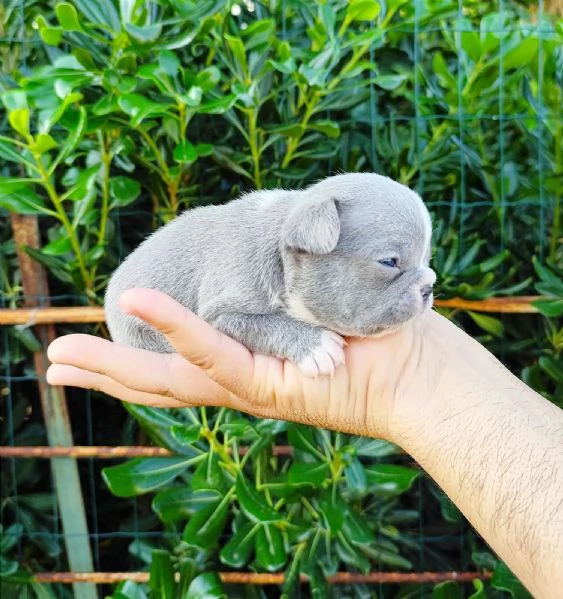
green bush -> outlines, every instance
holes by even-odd
[[[0,138],[0,210],[39,216],[44,246],[26,251],[46,266],[55,292],[74,295],[79,303],[100,304],[108,277],[121,258],[153,229],[191,206],[228,201],[244,189],[279,186],[298,187],[333,172],[369,170],[384,173],[420,191],[435,221],[434,266],[439,274],[439,296],[481,299],[492,296],[540,293],[548,298],[536,303],[543,315],[508,316],[502,319],[473,312],[449,313],[544,395],[561,401],[563,386],[561,187],[563,22],[509,3],[501,12],[491,12],[489,2],[436,0],[412,3],[401,0],[228,2],[219,0],[169,0],[151,3],[75,0],[50,6],[32,2],[4,7],[3,71],[0,81],[5,128]],[[105,481],[116,496],[127,497],[156,492],[151,505],[168,535],[154,544],[134,544],[131,551],[152,561],[152,597],[173,597],[172,569],[180,570],[186,597],[219,596],[224,592],[212,573],[225,568],[287,573],[286,594],[291,593],[300,572],[310,575],[312,596],[328,597],[325,576],[339,570],[494,567],[495,561],[469,533],[453,550],[451,543],[427,547],[420,533],[421,518],[431,522],[434,538],[459,532],[460,514],[391,444],[283,423],[257,420],[221,409],[168,411],[129,407],[150,439],[179,453],[175,458],[139,459],[104,470]],[[490,584],[469,589],[448,582],[433,589],[402,588],[399,596],[474,597],[496,596]],[[3,296],[6,305],[19,305],[21,289],[9,234],[4,229]],[[346,587],[339,596],[370,596],[366,587]],[[142,596],[142,590],[127,583],[114,596]],[[276,456],[273,446],[290,443],[293,456]],[[258,591],[229,589],[229,596],[266,596]],[[508,587],[501,570],[492,587]],[[395,593],[382,586],[381,597]]]

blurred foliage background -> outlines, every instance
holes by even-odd
[[[100,305],[108,277],[121,259],[154,229],[190,207],[229,201],[242,191],[264,187],[298,187],[340,171],[376,171],[415,188],[427,202],[435,224],[433,265],[439,276],[437,296],[473,298],[540,294],[539,314],[495,316],[463,311],[446,312],[545,397],[563,405],[563,254],[561,241],[563,21],[547,4],[467,0],[236,1],[217,0],[76,0],[53,3],[37,0],[6,0],[0,7],[0,300],[2,307],[21,307],[24,296],[9,213],[37,216],[42,246],[25,250],[48,271],[52,305]],[[217,597],[332,596],[324,577],[339,571],[494,570],[493,581],[468,584],[339,586],[332,592],[339,597],[525,597],[526,593],[434,484],[399,449],[387,443],[209,409],[174,411],[122,406],[94,393],[68,390],[75,444],[159,444],[179,454],[170,458],[138,458],[115,467],[100,460],[80,461],[79,469],[96,571],[151,570],[151,584],[98,588],[99,597]],[[45,460],[2,460],[0,583],[3,597],[68,597],[71,587],[37,585],[26,573],[69,570],[51,474]],[[0,362],[2,441],[4,445],[47,444],[31,354],[41,347],[30,327],[2,327]],[[285,587],[223,586],[217,571],[286,572]],[[103,327],[63,327],[58,333],[80,330],[104,335]],[[291,445],[292,455],[276,455],[275,445]],[[311,585],[298,585],[299,572],[311,577]]]

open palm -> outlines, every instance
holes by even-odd
[[[166,295],[156,291],[143,289],[125,292],[121,304],[124,310],[141,318],[165,334],[178,353],[162,354],[126,347],[90,335],[71,335],[57,339],[49,347],[49,357],[53,363],[48,372],[48,383],[97,389],[124,401],[162,407],[205,405],[223,406],[250,413],[258,417],[284,419],[359,434],[394,439],[392,420],[400,419],[401,405],[406,402],[421,401],[437,384],[438,374],[432,366],[427,340],[432,329],[453,326],[435,313],[430,313],[415,323],[411,323],[398,332],[379,339],[347,339],[346,365],[339,368],[333,377],[306,378],[292,363],[267,356],[254,355],[236,341],[222,334]]]

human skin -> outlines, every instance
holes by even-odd
[[[121,306],[126,312],[138,316],[165,334],[178,353],[164,355],[122,346],[88,335],[72,335],[55,340],[48,350],[52,363],[47,374],[49,384],[97,389],[124,401],[163,407],[206,405],[225,406],[261,417],[289,420],[355,434],[386,439],[401,446],[428,472],[536,598],[555,599],[563,588],[563,411],[524,385],[485,349],[441,315],[431,311],[391,335],[374,339],[348,338],[345,364],[331,377],[307,378],[290,362],[251,353],[241,345],[217,331],[170,298],[153,290],[131,290],[122,295]]]

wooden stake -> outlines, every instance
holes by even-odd
[[[70,457],[51,461],[67,556],[71,569],[78,571],[93,571],[93,564],[86,517],[76,461]],[[46,354],[47,347],[55,338],[54,325],[36,326],[36,334],[42,345],[42,350],[34,353],[34,363],[38,381],[41,403],[49,444],[53,446],[73,446],[73,441],[64,388],[49,386],[46,382],[46,372],[48,365]],[[23,249],[26,245],[37,249],[40,245],[38,224],[35,216],[14,215],[10,216],[15,241],[25,297],[25,303],[28,308],[38,309],[49,304],[49,291],[45,272],[41,265],[30,257]],[[95,584],[74,584],[74,596],[79,599],[98,599]]]

